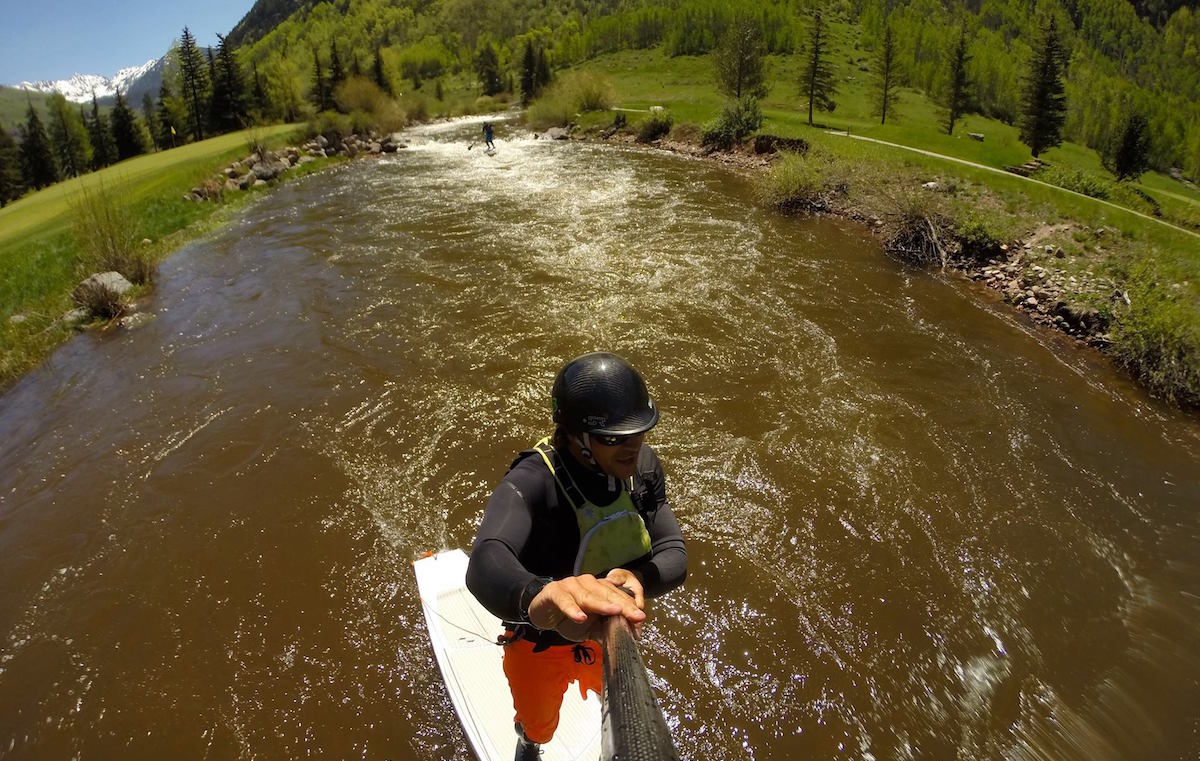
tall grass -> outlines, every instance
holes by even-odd
[[[106,190],[103,178],[98,178],[95,183],[84,183],[70,204],[73,218],[72,225],[77,244],[82,254],[81,261],[84,268],[99,272],[117,271],[136,285],[148,283],[154,279],[154,264],[147,252],[139,249],[136,225],[127,205],[119,200],[116,193]]]

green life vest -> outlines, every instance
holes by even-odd
[[[580,541],[574,565],[574,574],[588,573],[598,576],[650,554],[651,541],[644,522],[634,505],[631,495],[633,478],[621,482],[623,488],[617,498],[609,505],[599,506],[587,500],[582,491],[575,483],[568,470],[563,469],[583,503],[577,504],[555,467],[553,456],[555,451],[547,436],[533,447],[540,455],[573,509],[578,524]]]

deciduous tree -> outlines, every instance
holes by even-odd
[[[756,98],[766,97],[767,89],[765,78],[765,58],[766,50],[760,21],[749,13],[744,11],[735,15],[720,38],[713,52],[713,58],[716,71],[718,90],[728,96],[739,99],[744,95],[750,95]]]
[[[801,82],[801,94],[806,95],[808,100],[808,124],[812,126],[814,107],[823,111],[833,111],[836,105],[832,98],[837,92],[834,70],[829,60],[830,34],[821,10],[816,8],[812,15],[807,48],[805,52],[805,64]]]
[[[1060,144],[1066,112],[1066,102],[1063,75],[1066,61],[1064,49],[1060,40],[1055,19],[1051,16],[1044,30],[1040,43],[1035,49],[1024,81],[1022,110],[1019,135],[1022,142],[1028,146],[1035,158],[1048,149]]]
[[[161,130],[159,123],[157,111],[155,107],[154,99],[150,92],[143,93],[142,106],[142,119],[155,151],[164,147],[159,141]]]

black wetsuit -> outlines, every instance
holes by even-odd
[[[466,579],[468,588],[488,610],[506,622],[521,622],[520,596],[528,583],[536,577],[564,578],[572,575],[580,538],[575,512],[541,457],[533,450],[523,452],[491,496],[473,546]],[[683,583],[686,575],[686,551],[680,529],[666,497],[665,476],[656,454],[648,445],[642,445],[634,478],[633,502],[644,521],[651,540],[651,554],[625,566],[641,576],[646,598],[658,597]],[[578,486],[586,499],[597,505],[607,505],[619,496],[620,483],[585,467],[571,456],[555,454],[555,466],[564,484]],[[548,644],[563,644],[567,641],[550,631],[536,640]],[[570,495],[577,505],[582,502],[580,494]],[[560,470],[567,468],[570,478]]]

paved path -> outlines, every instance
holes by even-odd
[[[1092,197],[1055,185],[1019,175],[989,166],[925,150],[863,136],[853,135],[843,131],[828,130],[827,134],[836,135],[879,144],[910,151],[932,157],[961,164],[1042,185],[1079,196],[1143,218],[1200,239],[1200,234],[1157,218],[1102,199]]]

